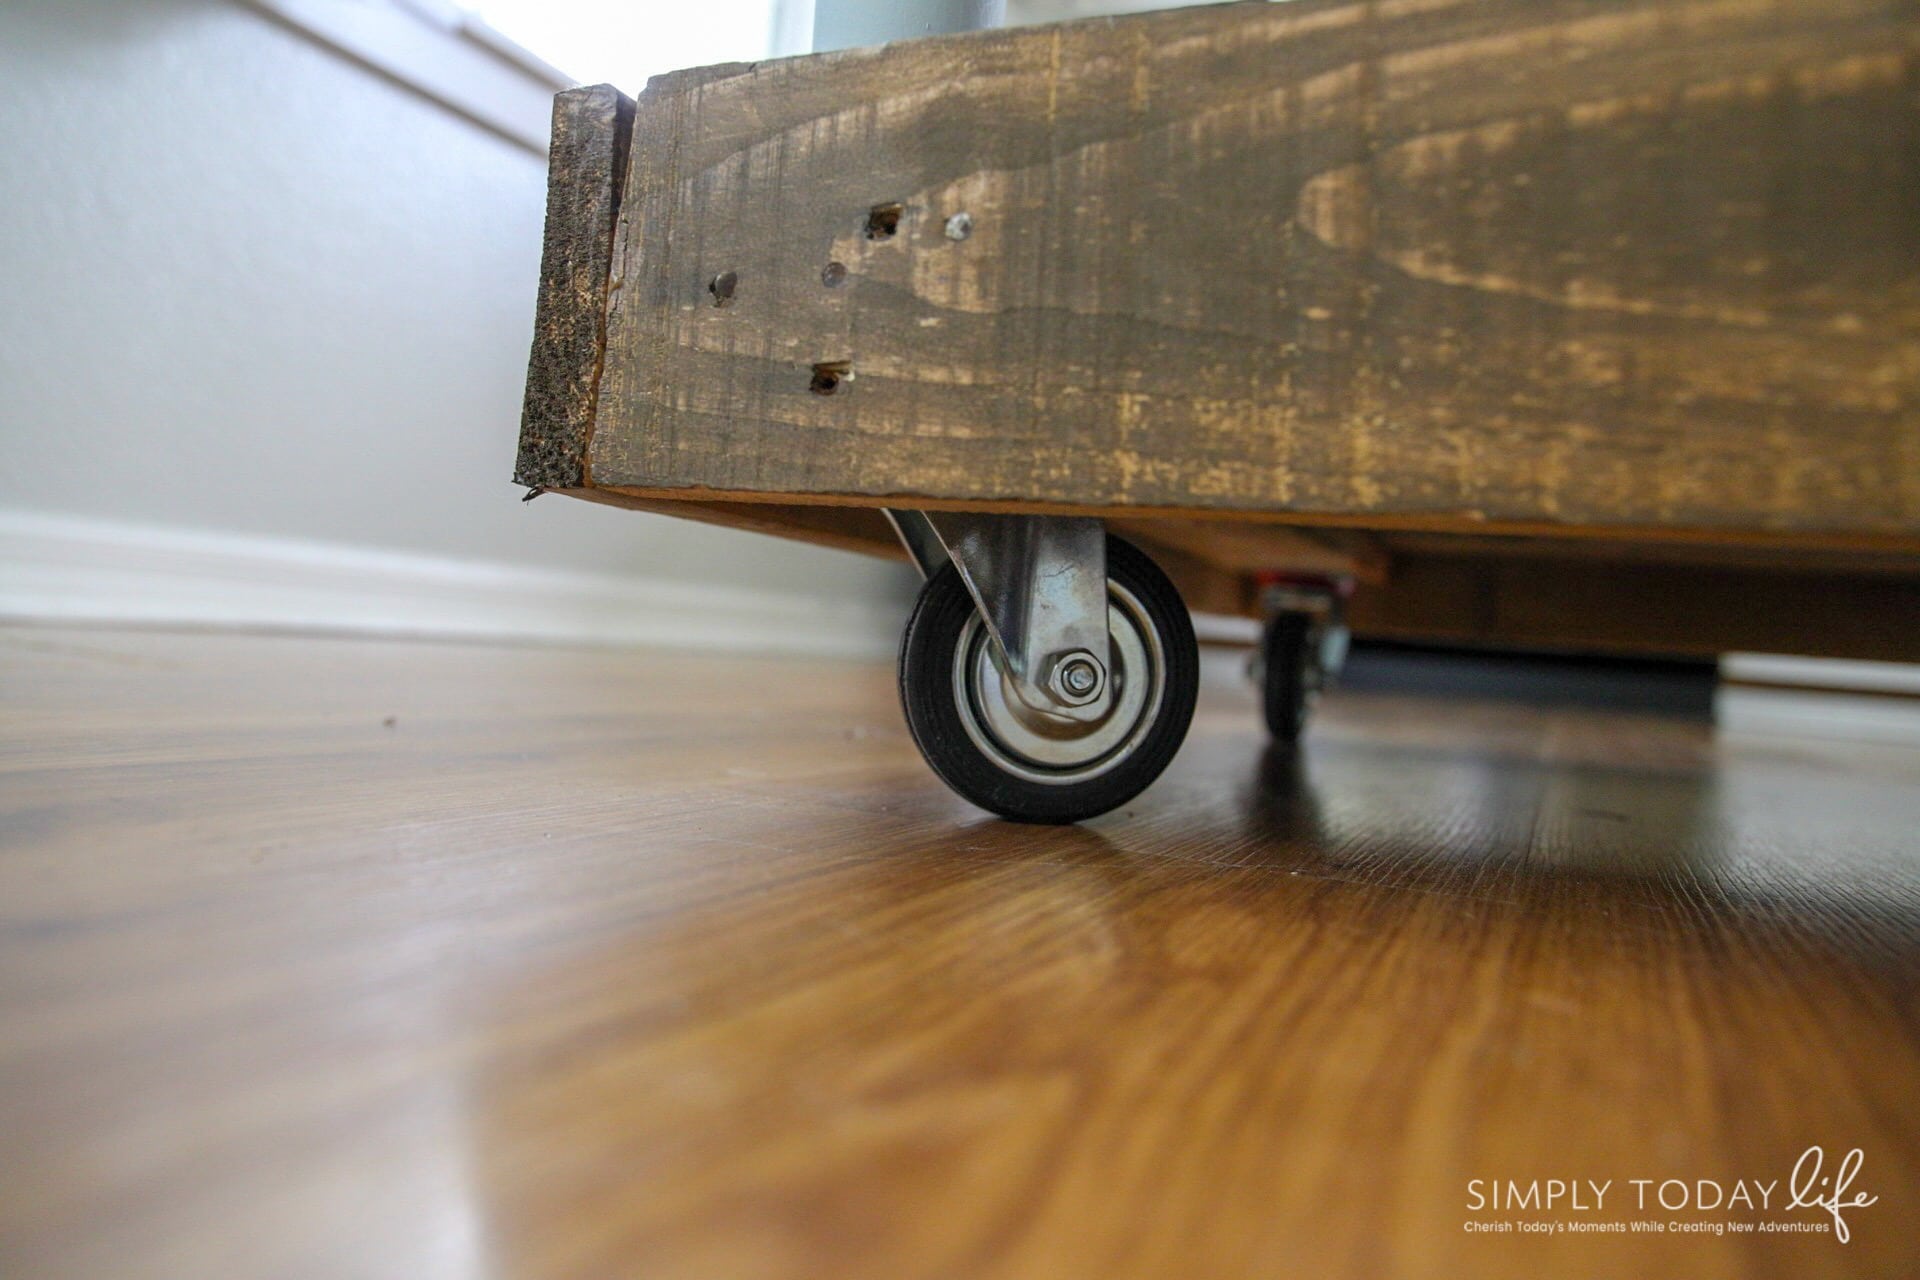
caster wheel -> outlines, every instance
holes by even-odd
[[[1199,679],[1198,651],[1188,612],[1171,582],[1145,554],[1117,538],[1107,538],[1107,558],[1112,656],[1110,710],[1099,721],[1077,721],[1026,707],[994,662],[988,633],[958,572],[950,563],[926,582],[906,628],[898,667],[904,714],[915,743],[934,772],[962,797],[1006,819],[1067,824],[1103,814],[1130,800],[1158,777],[1179,748],[1193,715]]]
[[[1263,634],[1261,660],[1264,713],[1269,732],[1276,741],[1289,744],[1298,741],[1306,725],[1315,692],[1310,669],[1315,661],[1312,619],[1302,612],[1281,612],[1273,616]]]

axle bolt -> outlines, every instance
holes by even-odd
[[[1053,656],[1045,669],[1044,685],[1050,695],[1063,705],[1080,706],[1093,701],[1100,693],[1106,677],[1105,669],[1092,654],[1084,650],[1075,650]]]

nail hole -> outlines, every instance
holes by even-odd
[[[733,299],[737,283],[737,273],[730,271],[714,276],[707,287],[714,300],[714,307],[724,307]]]
[[[900,220],[904,212],[904,206],[897,202],[877,204],[870,210],[866,221],[865,232],[867,238],[871,240],[879,240],[891,238],[896,234]]]
[[[973,220],[969,212],[963,211],[954,214],[945,221],[944,234],[949,240],[957,242],[967,240],[973,229]]]
[[[818,395],[834,395],[842,382],[851,378],[851,363],[846,361],[815,363],[812,368],[811,392]]]
[[[836,287],[844,282],[848,274],[847,269],[843,264],[837,261],[830,261],[823,269],[821,275],[822,282],[828,287]]]

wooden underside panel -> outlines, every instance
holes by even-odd
[[[1196,612],[1255,617],[1261,612],[1254,570],[1303,574],[1354,574],[1359,586],[1350,606],[1354,632],[1364,638],[1592,653],[1702,655],[1740,650],[1898,661],[1920,660],[1920,582],[1906,559],[1808,552],[1759,555],[1742,546],[1610,544],[1588,540],[1381,534],[1351,544],[1349,560],[1313,533],[1272,526],[1165,519],[1119,522],[1114,529],[1150,552]],[[799,504],[702,502],[647,499],[589,490],[580,497],[893,558],[904,555],[878,509]]]
[[[1475,556],[1405,556],[1396,558],[1391,579],[1383,589],[1360,588],[1349,606],[1353,630],[1359,636],[1452,644],[1594,653],[1711,656],[1734,650],[1889,661],[1920,661],[1920,582],[1910,577],[1859,576],[1698,565],[1623,564],[1597,561]]]
[[[904,550],[879,508],[769,503],[738,503],[650,498],[603,489],[583,488],[564,492],[600,503],[773,535],[830,547],[891,558],[904,558]]]
[[[588,488],[574,495],[636,510],[691,519],[894,559],[905,559],[905,551],[879,509],[802,504],[736,503],[648,498]],[[1237,616],[1255,613],[1255,590],[1246,572],[1228,560],[1212,554],[1206,541],[1175,522],[1154,522],[1151,526],[1120,531],[1146,549],[1175,582],[1190,610]],[[1275,555],[1269,567],[1312,573],[1345,573],[1345,562],[1334,560],[1324,548],[1285,530],[1273,529]],[[1297,558],[1302,547],[1311,549],[1305,562]]]

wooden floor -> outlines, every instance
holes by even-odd
[[[1688,719],[1372,692],[1334,698],[1299,756],[1265,751],[1247,691],[1216,678],[1170,775],[1120,814],[1074,830],[991,822],[941,789],[908,744],[884,666],[406,643],[15,629],[0,632],[0,1276],[25,1277],[571,1277],[1920,1275],[1920,749],[1722,735]],[[1832,1222],[1824,1209],[1785,1207],[1790,1169],[1815,1144],[1829,1174],[1858,1146],[1850,1243],[1756,1225]],[[1612,1181],[1602,1210],[1488,1210],[1488,1182]],[[1666,1212],[1652,1200],[1669,1180],[1773,1185],[1771,1211]],[[1756,1223],[1754,1233],[1492,1234],[1467,1224],[1718,1221]]]

